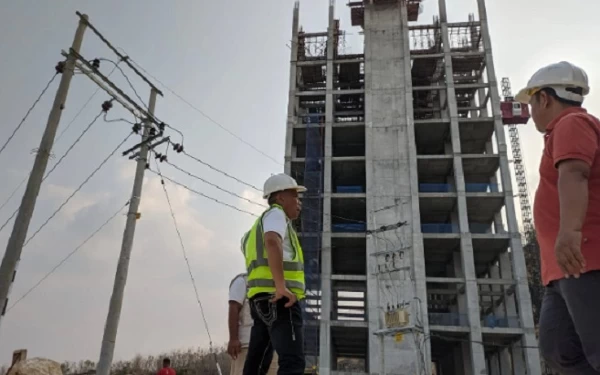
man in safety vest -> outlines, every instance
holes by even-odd
[[[291,221],[299,217],[301,206],[298,193],[306,191],[305,187],[299,186],[293,178],[285,174],[272,175],[265,183],[263,198],[268,200],[269,207],[256,221],[250,231],[242,238],[247,270],[248,294],[253,324],[243,375],[265,375],[271,363],[274,348],[278,355],[279,374],[304,374],[305,366],[302,313],[298,301],[305,297],[305,283],[303,254],[297,234],[292,225]]]
[[[534,202],[534,220],[540,251],[542,281],[546,288],[542,304],[539,325],[541,353],[548,363],[562,374],[600,374],[600,326],[597,321],[600,314],[600,299],[597,294],[600,289],[600,121],[581,107],[585,97],[590,91],[587,75],[584,70],[568,62],[560,62],[542,68],[535,73],[525,88],[516,96],[516,100],[530,105],[537,130],[544,134],[544,149],[539,170],[540,180]]]

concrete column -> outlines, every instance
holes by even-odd
[[[319,364],[319,374],[329,375],[331,371],[331,357],[332,353],[331,326],[332,295],[331,286],[332,263],[331,246],[331,207],[332,181],[332,128],[334,108],[333,87],[334,55],[335,43],[334,3],[330,2],[329,11],[329,19],[327,49],[326,84],[326,106],[324,152],[324,186],[323,209],[323,227],[321,257],[321,286],[322,290],[321,305]]]
[[[288,110],[286,132],[286,139],[285,156],[284,173],[291,175],[291,161],[295,153],[295,149],[293,146],[293,131],[294,127],[297,123],[298,118],[296,109],[298,100],[296,96],[297,86],[297,67],[298,45],[299,17],[299,3],[295,3],[293,14],[292,33],[291,46],[290,71]]]
[[[506,139],[500,111],[500,99],[492,52],[491,40],[487,18],[485,0],[478,0],[479,15],[481,26],[482,39],[484,45],[487,76],[490,89],[491,102],[500,159],[500,169],[505,201],[508,229],[511,236],[510,246],[511,247],[514,277],[517,281],[516,292],[519,305],[519,312],[521,324],[525,332],[522,339],[523,343],[527,346],[526,352],[527,374],[532,375],[541,374],[540,358],[534,326],[531,299],[528,286],[526,266],[514,204],[510,169],[508,161]],[[521,371],[516,366],[515,371]]]
[[[520,375],[516,373],[514,373],[511,358],[511,354],[509,350],[510,349],[505,348],[500,351],[498,355],[499,357],[499,363],[502,375]]]
[[[473,374],[486,374],[486,364],[484,350],[482,342],[478,289],[474,262],[473,249],[468,219],[464,177],[461,153],[461,149],[456,97],[448,30],[446,6],[445,0],[439,0],[439,6],[442,38],[444,51],[444,60],[449,112],[454,164],[455,183],[458,197],[458,209],[461,243],[462,267],[465,277],[466,300],[471,342],[469,343],[471,358],[471,370]]]
[[[421,230],[419,196],[418,177],[417,156],[413,102],[412,75],[412,62],[410,48],[410,40],[406,2],[402,2],[401,11],[401,28],[403,44],[403,62],[405,82],[404,86],[405,90],[404,94],[405,100],[409,174],[410,182],[412,218],[411,217],[413,257],[412,261],[415,292],[415,297],[419,300],[417,312],[413,308],[413,313],[420,315],[420,320],[423,326],[424,336],[428,337],[430,333],[429,329],[427,295],[424,242]],[[423,352],[416,355],[422,355],[424,363],[423,373],[432,374],[431,363],[431,341],[426,339],[423,348]],[[404,147],[401,143],[398,147]]]
[[[489,374],[492,375],[503,375],[501,371],[499,359],[499,352],[498,352],[491,356],[489,360],[490,369]]]

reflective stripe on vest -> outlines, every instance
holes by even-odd
[[[262,220],[265,214],[273,209],[282,209],[282,207],[274,204],[270,209],[266,210],[256,222],[252,228],[243,239],[248,273],[248,285],[249,289],[248,294],[249,298],[259,293],[273,293],[275,290],[275,284],[268,264],[268,260],[265,256],[266,250],[263,237],[264,235]],[[290,222],[288,222],[288,237],[295,252],[294,261],[283,261],[283,268],[286,287],[296,294],[300,298],[304,298],[305,290],[303,256],[302,250],[297,235]],[[254,235],[254,244],[249,243],[251,236]],[[252,247],[254,251],[248,251],[248,246]]]

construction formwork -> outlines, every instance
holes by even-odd
[[[344,33],[330,1],[328,31],[309,33],[299,28],[298,5],[294,8],[285,170],[310,189],[303,197],[303,213],[297,225],[305,253],[308,294],[305,304],[306,348],[309,366],[317,366],[320,374],[362,373],[381,374],[540,374],[539,356],[534,331],[524,258],[514,206],[512,187],[484,0],[477,0],[479,16],[469,15],[465,22],[448,23],[445,0],[439,0],[439,13],[430,24],[415,25],[423,6],[435,6],[434,1],[402,0],[368,0],[349,3],[353,26],[363,28],[365,53],[348,55],[344,49]]]

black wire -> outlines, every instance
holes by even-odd
[[[28,174],[12,192],[10,195],[4,202],[0,207],[0,212],[12,198],[21,187],[27,180],[30,174]],[[1,232],[1,228],[0,230]]]
[[[83,105],[67,125],[61,132],[57,137],[55,141],[55,144],[59,142],[62,137],[84,110],[101,89],[97,88],[94,92]],[[9,202],[19,189],[27,180],[29,175],[27,175],[4,202],[0,207],[0,212],[4,206]],[[116,69],[115,66],[112,71],[106,76],[110,77]],[[0,230],[1,231],[4,226]]]
[[[212,353],[213,350],[213,343],[208,324],[206,318],[202,303],[201,302],[195,279],[192,272],[191,267],[187,254],[180,230],[179,229],[166,186],[159,166],[156,160],[156,165],[159,176],[161,180],[161,184],[169,207],[170,212],[178,237],[183,256],[186,263],[187,267],[195,294],[197,302],[201,312],[202,317],[207,334],[209,338],[209,346]]]
[[[229,174],[198,158],[190,154],[185,151],[182,152],[182,153],[192,159],[210,168],[215,171],[219,172],[227,177],[232,179],[236,181],[257,191],[262,193],[262,190],[255,186],[240,179]]]
[[[123,118],[111,119],[107,119],[107,112],[105,112],[103,117],[104,121],[108,123],[119,122],[124,122],[128,123],[132,125],[135,125],[135,123],[129,120]]]
[[[154,76],[152,75],[131,58],[128,60],[130,61],[146,74],[152,78],[171,93],[211,122],[219,127],[228,133],[232,136],[274,162],[279,165],[283,165],[283,164],[242,138],[230,130],[213,119],[204,112],[197,107],[192,104],[174,91]]]
[[[111,63],[114,64],[115,68],[119,70],[122,75],[125,79],[137,98],[138,98],[146,110],[148,110],[148,108],[144,101],[138,93],[131,81],[124,71],[119,65],[118,67],[118,63],[110,59],[104,58],[99,58],[100,61],[106,61]]]
[[[89,236],[83,241],[72,251],[65,257],[44,276],[34,285],[8,308],[5,314],[9,312],[12,309],[20,302],[36,289],[50,276],[68,260],[84,246],[93,238],[121,212],[122,212],[125,207],[129,205],[129,200],[125,205],[121,207],[110,217],[98,228]]]
[[[58,137],[57,136],[56,142],[58,142],[79,116],[101,89],[99,86],[92,94],[79,110],[76,114],[67,125],[61,132]],[[111,76],[114,72],[116,70],[116,66],[108,73],[107,78]]]
[[[87,182],[105,165],[108,161],[119,149],[130,137],[134,133],[132,132],[118,144],[118,145],[96,168],[79,186],[47,219],[25,242],[23,246],[24,247],[50,222],[73,197],[76,193],[80,191]]]
[[[0,149],[0,155],[4,151],[7,146],[11,141],[22,126],[28,117],[35,107],[39,102],[48,89],[59,73],[60,72],[56,72],[52,77],[40,94],[28,110],[25,115],[1,148]]]
[[[155,170],[149,169],[149,171],[159,176],[160,177],[165,179],[172,183],[184,188],[189,191],[193,193],[203,197],[211,200],[219,204],[226,206],[243,213],[256,217],[258,217],[258,215],[245,210],[239,208],[233,205],[225,203],[219,200],[197,191],[191,188],[186,185],[168,177],[163,175],[159,175]]]
[[[267,206],[244,197],[226,189],[225,189],[218,185],[208,181],[188,171],[187,171],[180,167],[168,161],[164,162],[181,172],[186,174],[189,176],[201,181],[222,191],[237,198],[241,199],[251,204],[261,207],[265,209],[267,208]]]
[[[98,60],[110,62],[116,66],[119,70],[128,83],[135,95],[142,104],[145,109],[149,111],[148,107],[144,101],[138,93],[128,76],[121,67],[118,67],[118,63],[106,58],[101,58]],[[184,137],[183,133],[179,130],[170,125],[165,123],[165,126],[173,130],[181,136],[183,144]],[[162,122],[153,114],[151,114],[153,121],[158,124]],[[132,62],[131,58],[128,59]]]
[[[66,157],[69,153],[78,143],[89,130],[97,121],[103,113],[105,111],[101,110],[97,116],[86,126],[82,132],[69,147],[65,152],[59,159],[46,174],[42,180],[43,183],[46,179],[60,164]]]
[[[91,127],[98,119],[102,114],[102,110],[88,125],[75,141],[71,144],[67,150],[61,157],[52,167],[46,174],[43,178],[41,182],[44,182],[50,175],[66,157],[69,153],[87,132]],[[13,219],[20,209],[21,205],[19,205],[13,213],[3,224],[0,228],[0,232],[4,229],[9,222]],[[10,197],[6,200],[0,209],[5,206],[8,202],[24,182],[28,179],[29,174],[13,192]]]

